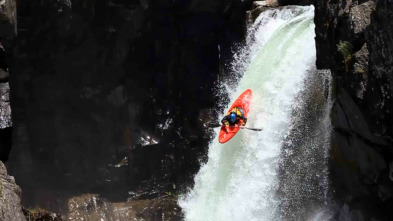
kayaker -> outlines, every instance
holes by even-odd
[[[242,108],[238,107],[234,107],[231,111],[230,110],[222,120],[221,123],[225,125],[235,125],[239,123],[243,126],[245,126],[247,121],[247,118],[244,117],[244,111]]]

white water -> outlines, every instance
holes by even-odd
[[[209,148],[208,161],[195,177],[195,187],[179,199],[179,203],[185,214],[185,219],[191,221],[227,221],[278,220],[283,219],[281,198],[285,197],[290,198],[291,192],[281,197],[276,194],[282,182],[287,182],[279,180],[280,162],[286,159],[281,159],[282,148],[295,124],[293,111],[306,102],[299,101],[309,78],[316,73],[315,68],[316,51],[314,38],[315,36],[313,19],[314,15],[314,7],[306,7],[286,8],[282,10],[269,10],[261,14],[249,31],[248,45],[239,52],[233,67],[242,76],[236,88],[230,95],[232,101],[242,92],[249,88],[253,90],[253,99],[251,103],[251,111],[248,118],[248,126],[263,128],[263,132],[256,132],[241,130],[234,138],[224,145],[218,143],[216,136],[212,141]]]

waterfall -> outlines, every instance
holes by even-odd
[[[309,219],[328,202],[327,156],[329,145],[329,116],[330,82],[329,73],[316,71],[315,33],[313,20],[314,16],[314,7],[285,7],[281,9],[274,9],[263,12],[249,29],[246,46],[235,55],[233,66],[235,78],[239,76],[238,83],[229,94],[232,101],[247,88],[254,90],[247,126],[263,128],[263,132],[257,132],[242,130],[226,144],[219,144],[216,136],[210,143],[207,163],[203,165],[194,179],[195,185],[189,192],[179,198],[179,204],[184,212],[185,220],[194,221],[227,221],[278,220],[295,219],[302,220]],[[218,134],[218,129],[214,132]]]

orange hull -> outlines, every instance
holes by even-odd
[[[242,93],[235,101],[229,109],[228,112],[234,108],[235,107],[240,107],[244,110],[244,114],[246,118],[248,115],[251,100],[252,94],[252,93],[251,89],[248,89]],[[239,123],[238,125],[228,126],[223,125],[221,128],[218,139],[220,143],[225,143],[231,139],[233,137],[234,137],[239,130],[241,125]]]

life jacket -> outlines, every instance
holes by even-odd
[[[244,117],[244,110],[242,108],[234,107],[232,110],[227,113],[227,115],[228,115],[233,112],[236,114],[237,119],[243,119]]]

